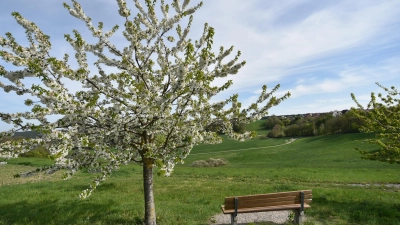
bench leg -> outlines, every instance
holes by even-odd
[[[234,216],[234,214],[230,214],[231,216],[231,225],[237,225],[237,218],[238,217]]]
[[[294,210],[295,215],[294,220],[296,224],[302,224],[304,221],[305,220],[304,211],[298,210]]]

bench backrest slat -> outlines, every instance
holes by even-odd
[[[236,197],[242,202],[263,201],[267,200],[272,202],[276,201],[287,200],[296,200],[300,201],[300,194],[295,194],[297,195],[290,195],[277,197],[273,196],[269,196],[261,195],[260,196],[254,195],[256,196]],[[229,204],[234,202],[234,198],[225,198],[225,202]],[[304,197],[306,199],[312,198],[312,194],[305,194]]]
[[[241,196],[225,197],[225,199],[234,199],[236,197],[240,198],[245,197],[250,197],[248,198],[255,197],[259,197],[264,196],[273,198],[274,197],[279,197],[291,195],[296,195],[300,193],[302,191],[292,191],[290,192],[283,192],[267,194],[253,195]],[[305,195],[310,194],[312,194],[312,190],[303,190],[303,191]]]
[[[256,195],[244,196],[237,196],[238,200],[238,208],[249,208],[258,207],[273,206],[293,204],[301,204],[301,197],[300,195],[301,191],[296,191],[292,192],[285,192],[269,194]],[[235,209],[235,197],[226,197],[225,200],[225,209],[227,210],[231,209]],[[304,203],[308,204],[312,202],[312,190],[304,190]]]

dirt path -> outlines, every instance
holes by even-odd
[[[214,154],[232,152],[244,151],[251,150],[262,149],[273,148],[282,146],[287,145],[295,141],[297,139],[292,138],[292,139],[287,140],[287,142],[283,144],[276,145],[270,146],[261,147],[253,148],[240,149],[232,150],[218,151],[214,152],[200,153],[189,154],[192,155],[199,155]]]

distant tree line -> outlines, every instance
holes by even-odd
[[[4,137],[0,139],[0,143],[3,143],[9,141],[15,141],[17,142],[22,140],[26,138],[27,137],[19,136],[15,136],[11,137]]]
[[[265,125],[266,129],[273,129],[266,135],[273,138],[278,137],[312,136],[341,133],[355,133],[359,132],[359,128],[364,125],[363,121],[355,116],[352,112],[349,112],[344,114],[336,116],[336,117],[331,114],[324,114],[319,116],[309,117],[294,116],[290,117],[280,117],[272,116],[267,118]]]

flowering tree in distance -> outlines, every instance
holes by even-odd
[[[233,132],[230,120],[247,123],[258,119],[267,114],[267,110],[289,97],[290,92],[278,98],[273,95],[280,86],[277,86],[268,92],[264,84],[260,98],[248,108],[242,110],[236,94],[223,101],[210,103],[211,98],[232,85],[231,79],[221,86],[213,86],[214,79],[236,74],[245,62],[238,62],[240,51],[231,60],[225,59],[232,52],[233,48],[225,49],[221,47],[218,55],[212,52],[214,29],[206,24],[202,35],[194,42],[187,37],[193,18],[192,14],[201,7],[202,3],[188,9],[189,0],[175,0],[169,5],[161,1],[162,18],[157,17],[155,13],[156,1],[145,0],[146,10],[138,1],[134,0],[138,13],[133,19],[124,0],[117,0],[119,8],[119,15],[125,19],[123,34],[129,45],[120,50],[108,40],[120,27],[114,26],[111,31],[103,32],[101,21],[96,28],[76,0],[72,0],[72,7],[64,2],[64,7],[75,17],[84,22],[98,42],[93,44],[86,42],[78,31],[74,30],[72,35],[65,35],[65,39],[69,42],[76,52],[75,57],[79,65],[77,69],[70,68],[68,54],[62,60],[50,55],[51,44],[50,37],[44,34],[34,23],[29,21],[16,12],[12,13],[18,23],[25,28],[27,37],[30,43],[29,47],[20,46],[9,32],[0,39],[1,50],[0,56],[6,62],[23,68],[17,71],[8,71],[0,65],[0,75],[11,81],[10,86],[0,82],[0,86],[6,92],[14,92],[19,95],[31,95],[35,99],[26,99],[25,104],[32,107],[30,111],[14,113],[0,113],[1,120],[14,125],[15,129],[0,133],[0,138],[13,135],[15,131],[33,130],[42,133],[42,138],[2,143],[0,147],[0,157],[12,158],[41,144],[48,148],[55,162],[52,166],[41,168],[30,173],[44,172],[51,173],[62,169],[67,171],[64,178],[67,179],[79,170],[84,168],[101,172],[87,189],[80,194],[81,199],[88,197],[96,187],[123,164],[135,162],[143,166],[145,209],[145,224],[156,224],[156,218],[153,191],[153,167],[159,167],[161,174],[170,175],[175,164],[185,159],[195,145],[202,143],[216,144],[223,140],[215,133],[204,128],[217,121],[221,130],[231,139],[244,140],[251,138],[254,134],[249,132],[242,134]],[[67,79],[82,83],[82,89],[72,94],[63,82]],[[96,58],[96,72],[89,71],[87,53],[92,53]],[[26,77],[35,77],[41,79],[41,83],[27,87],[22,80]],[[179,25],[182,18],[189,16],[188,24],[184,29]],[[107,73],[103,70],[107,67],[115,69],[116,73]],[[49,121],[49,115],[60,115],[56,121]],[[168,15],[172,7],[175,11],[174,15]],[[28,122],[32,120],[39,121],[34,123]]]
[[[380,147],[379,151],[373,152],[369,152],[356,148],[360,153],[364,154],[367,159],[376,160],[391,163],[400,163],[400,98],[398,97],[400,93],[393,85],[390,89],[383,86],[378,83],[375,83],[380,87],[387,92],[386,97],[380,93],[376,97],[375,93],[371,93],[371,100],[366,109],[357,101],[355,95],[351,94],[359,109],[352,109],[352,111],[356,116],[364,121],[365,125],[361,127],[361,131],[371,133],[371,132],[375,133],[376,137],[372,139],[367,139],[365,142],[377,145]],[[379,98],[377,102],[377,97]]]

